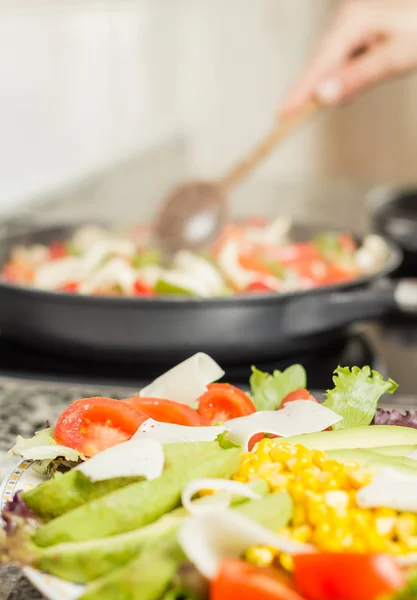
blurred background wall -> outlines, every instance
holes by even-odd
[[[0,8],[0,211],[10,210],[129,160],[140,166],[139,156],[161,153],[153,169],[143,168],[152,178],[148,184],[149,196],[139,199],[149,208],[167,182],[192,172],[215,177],[269,125],[281,98],[301,71],[337,2],[333,0],[107,0],[90,1],[4,0]],[[344,179],[368,181],[415,181],[417,177],[417,78],[393,83],[371,92],[348,107],[327,116],[297,135],[271,158],[240,193],[244,204],[252,202],[255,191],[281,182]]]

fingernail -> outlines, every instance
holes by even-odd
[[[338,101],[341,95],[342,89],[340,83],[336,80],[328,80],[320,84],[317,89],[316,94],[319,100],[325,104],[332,104]]]

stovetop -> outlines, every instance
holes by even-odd
[[[126,386],[139,388],[162,373],[166,369],[162,365],[128,364],[107,363],[73,359],[56,355],[51,355],[29,349],[0,338],[0,376],[4,376],[22,379],[95,385]],[[312,389],[324,390],[331,386],[331,374],[338,365],[369,365],[373,368],[384,371],[384,366],[365,334],[352,331],[326,346],[314,351],[301,352],[294,357],[273,359],[266,363],[256,362],[256,367],[269,373],[276,369],[282,370],[296,362],[302,364],[307,370],[309,385]],[[225,380],[231,383],[243,386],[247,385],[251,371],[251,364],[225,366]]]

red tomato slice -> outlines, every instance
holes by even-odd
[[[229,384],[217,383],[208,385],[208,391],[201,396],[199,400],[198,413],[207,423],[214,424],[227,421],[231,419],[251,414],[256,412],[256,408],[248,396],[241,390]]]
[[[70,293],[75,293],[78,291],[79,287],[79,283],[77,282],[67,282],[59,287],[58,290],[59,291]]]
[[[25,263],[21,262],[14,261],[7,264],[2,271],[2,276],[5,282],[13,284],[16,283],[21,283],[32,282],[34,274],[32,267]]]
[[[60,242],[53,242],[49,247],[49,259],[52,260],[63,258],[67,256],[68,252],[64,243]]]
[[[303,600],[303,598],[298,594],[287,575],[277,570],[270,568],[262,568],[251,565],[243,561],[238,560],[229,559],[222,561],[218,575],[211,585],[210,596],[210,600]]]
[[[304,389],[299,389],[288,394],[282,401],[280,406],[281,408],[287,404],[294,401],[299,400],[309,400],[318,403],[318,401],[308,390]]]
[[[155,294],[154,293],[153,289],[140,280],[138,280],[134,283],[133,290],[134,294],[138,296],[152,296]]]
[[[239,263],[241,267],[247,270],[257,272],[266,275],[271,275],[271,271],[265,263],[261,259],[257,257],[252,254],[241,254],[239,258]]]
[[[339,237],[341,249],[345,252],[348,253],[352,253],[356,251],[357,247],[356,243],[353,238],[350,234],[341,234]]]
[[[286,264],[292,266],[293,263],[299,261],[306,261],[318,258],[321,258],[316,247],[312,242],[301,242],[299,243],[284,244],[276,246],[268,246],[264,248],[265,258]]]
[[[405,576],[393,557],[387,555],[345,554],[314,553],[294,556],[294,577],[297,585],[302,593],[310,600],[376,600],[401,588],[405,582]]]
[[[143,422],[149,417],[137,408],[127,405],[120,401],[108,398],[94,397],[79,400],[72,403],[59,417],[55,429],[54,438],[58,443],[75,449],[89,457],[119,443],[129,440]]]
[[[260,282],[254,282],[248,285],[244,290],[246,292],[276,292],[277,290],[268,285],[264,283],[259,281]]]
[[[133,397],[124,400],[121,402],[138,409],[145,413],[150,417],[158,421],[188,426],[198,426],[202,425],[202,420],[197,412],[186,405],[175,401],[153,398],[147,398]]]

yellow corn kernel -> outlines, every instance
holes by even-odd
[[[305,486],[302,481],[295,480],[295,481],[291,483],[288,487],[288,490],[292,497],[295,502],[301,502],[304,498],[305,490]]]
[[[293,568],[293,560],[291,556],[292,555],[285,554],[281,554],[279,558],[279,561],[281,565],[286,571],[291,572],[292,572]]]
[[[349,512],[350,519],[355,530],[359,532],[365,530],[371,526],[373,517],[370,511],[362,509],[356,508],[358,509],[351,509]]]
[[[305,508],[301,505],[300,506],[299,504],[294,506],[292,518],[292,525],[295,527],[305,524],[307,520],[307,516]]]
[[[397,517],[395,525],[395,530],[400,540],[405,541],[411,536],[415,534],[416,528],[416,519],[414,515],[405,513]]]
[[[258,444],[256,451],[257,452],[261,452],[268,453],[275,448],[276,448],[276,444],[274,440],[269,438],[263,438]]]
[[[271,490],[275,491],[287,488],[288,484],[288,475],[274,472],[272,471],[262,473],[262,479],[270,486]]]
[[[295,444],[294,448],[295,448],[296,455],[302,457],[300,456],[305,456],[310,457],[311,453],[311,451],[304,446],[300,444]]]
[[[310,490],[314,492],[318,492],[322,490],[322,482],[320,476],[320,472],[318,468],[313,466],[313,467],[309,469],[305,469],[300,475],[300,480],[303,485],[304,489]]]
[[[311,453],[311,457],[313,464],[321,469],[327,460],[327,457],[325,453],[321,451],[317,450],[312,450]]]
[[[324,462],[322,469],[326,472],[335,473],[333,472],[338,472],[343,468],[341,463],[337,462],[336,460],[328,459]]]
[[[310,542],[311,538],[312,538],[313,532],[312,528],[308,525],[301,525],[297,527],[295,527],[292,531],[292,539],[304,543]]]
[[[277,447],[271,450],[270,455],[273,462],[286,463],[288,459],[294,456],[294,447],[289,444],[282,443],[277,446]]]
[[[347,470],[348,479],[350,484],[353,488],[358,489],[368,484],[372,481],[372,475],[368,472],[361,469],[353,469],[351,470]]]
[[[347,461],[343,463],[343,467],[346,469],[350,469],[352,470],[359,469],[360,467],[359,463],[358,463],[354,461]]]
[[[310,456],[303,456],[299,457],[290,458],[287,462],[287,465],[290,471],[296,475],[303,473],[306,469],[312,467],[312,462]]]
[[[323,495],[310,492],[306,490],[306,503],[307,519],[310,525],[318,525],[324,522],[327,518],[328,513],[328,509],[324,501]]]
[[[326,480],[328,481],[323,482],[323,490],[329,491],[334,490],[339,490],[341,487],[341,482],[340,477],[330,477]]]
[[[331,491],[326,491],[324,494],[324,500],[325,504],[333,510],[336,516],[340,518],[347,517],[348,514],[349,498],[348,494],[346,492],[339,490],[335,490]]]
[[[253,546],[247,550],[245,554],[245,558],[248,562],[257,566],[263,567],[270,566],[274,560],[276,555],[276,551],[272,548],[265,546]]]
[[[393,532],[396,522],[396,518],[392,516],[390,517],[381,517],[375,516],[375,527],[378,534],[382,536],[389,536]]]
[[[406,539],[402,540],[407,552],[412,551],[414,552],[417,551],[417,536],[413,535],[411,536],[410,536]]]
[[[385,517],[397,517],[397,511],[393,509],[381,507],[382,508],[376,508],[374,512],[376,518]]]

